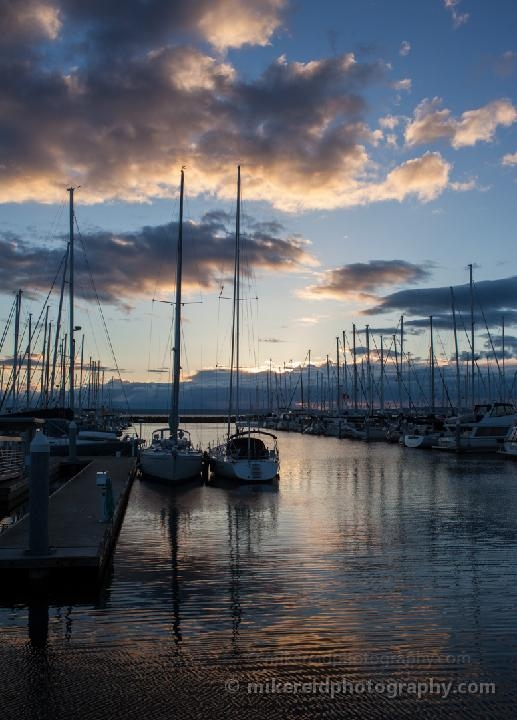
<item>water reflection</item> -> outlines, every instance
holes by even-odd
[[[235,668],[258,668],[282,662],[313,668],[321,658],[336,657],[343,673],[376,672],[403,678],[413,657],[427,658],[413,673],[509,679],[514,671],[510,662],[517,648],[513,607],[517,602],[517,517],[517,466],[495,459],[477,459],[408,451],[399,447],[279,434],[283,473],[277,485],[241,486],[229,481],[206,485],[200,483],[173,490],[143,482],[134,485],[114,561],[114,572],[99,602],[58,606],[43,602],[0,611],[6,644],[14,644],[29,631],[32,649],[41,653],[85,648],[107,656],[127,654],[145,664],[153,657],[180,659],[182,668],[196,661],[210,667],[233,661]],[[468,656],[469,662],[454,668],[444,657]]]

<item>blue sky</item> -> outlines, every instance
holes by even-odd
[[[455,286],[460,312],[468,313],[468,263],[473,264],[476,289],[476,348],[488,352],[487,326],[498,344],[504,315],[507,360],[517,352],[517,278],[514,246],[517,167],[517,10],[513,2],[470,0],[319,2],[277,0],[129,1],[27,0],[21,4],[0,0],[4,31],[0,40],[1,97],[0,102],[0,320],[5,326],[16,289],[23,289],[22,322],[38,316],[65,249],[68,229],[66,187],[76,184],[76,216],[79,235],[77,320],[85,335],[85,354],[101,361],[110,375],[116,370],[84,264],[84,247],[122,378],[132,382],[153,381],[170,366],[166,349],[171,307],[155,301],[173,298],[175,224],[180,167],[186,165],[185,291],[184,374],[228,364],[230,305],[223,297],[231,287],[236,166],[242,164],[245,236],[254,331],[244,339],[252,348],[243,362],[249,367],[302,362],[310,349],[316,363],[335,356],[335,337],[368,324],[374,336],[391,337],[403,314],[413,357],[427,357],[427,317],[433,314],[446,357],[451,354],[450,286]],[[7,365],[12,354],[11,329],[1,351]],[[56,315],[58,299],[54,294],[48,316]]]

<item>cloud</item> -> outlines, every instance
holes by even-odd
[[[428,318],[432,314],[436,326],[452,328],[452,300],[450,287],[434,287],[402,290],[386,296],[376,305],[365,310],[364,314],[373,315],[395,311],[414,318],[407,322],[416,326],[427,326]],[[517,324],[517,276],[495,280],[476,282],[474,286],[475,313],[478,326],[486,323],[490,326],[499,326],[503,316],[507,325]],[[470,322],[470,285],[466,284],[453,288],[455,308],[461,316]]]
[[[399,55],[403,56],[407,56],[410,53],[411,49],[411,44],[407,41],[402,41],[402,42],[399,49]]]
[[[411,80],[406,78],[392,83],[392,87],[396,90],[399,90],[410,91],[412,85]]]
[[[453,25],[455,29],[459,27],[464,24],[466,24],[470,17],[468,13],[462,13],[458,12],[457,8],[462,0],[443,0],[445,8],[449,11],[453,20]]]
[[[321,274],[318,284],[307,287],[303,292],[304,297],[323,299],[327,298],[342,300],[347,298],[358,299],[377,297],[379,289],[383,287],[421,281],[427,278],[429,274],[425,268],[400,260],[373,260],[366,263],[356,263],[329,270]]]
[[[229,61],[178,42],[210,31],[214,45],[266,42],[269,34],[279,27],[286,2],[279,0],[235,4],[235,0],[204,0],[198,3],[129,0],[122,7],[113,0],[29,2],[27,15],[10,18],[29,37],[37,31],[41,45],[31,52],[21,43],[0,62],[0,81],[3,92],[0,126],[0,155],[2,159],[0,202],[59,202],[69,184],[82,185],[81,202],[96,203],[115,199],[137,203],[176,194],[176,168],[188,164],[191,194],[207,193],[226,199],[234,196],[234,169],[238,161],[242,166],[245,198],[269,203],[288,212],[319,208],[330,209],[415,196],[426,202],[446,187],[423,176],[433,163],[429,157],[417,158],[384,176],[368,152],[379,143],[379,133],[368,128],[366,94],[372,85],[384,81],[388,69],[381,63],[359,63],[352,53],[303,63],[280,57],[259,76],[243,80]],[[413,182],[418,168],[424,185]]]
[[[21,2],[12,2],[12,0],[0,0],[0,16],[2,20],[2,31],[0,39],[0,52],[6,48],[11,49],[19,44],[25,47],[32,42],[40,40],[55,40],[58,36],[62,26],[59,5],[51,0],[47,2],[40,0],[25,0]]]
[[[407,124],[405,131],[405,140],[408,147],[444,139],[448,140],[454,148],[472,146],[479,142],[491,142],[494,138],[497,128],[502,125],[508,127],[517,121],[517,111],[509,99],[496,100],[481,108],[464,112],[458,120],[454,119],[448,109],[440,109],[441,99],[435,98],[431,100],[426,99],[419,104],[414,113],[414,119]]]
[[[517,163],[517,152],[516,152],[512,154],[507,154],[503,156],[502,161],[502,165],[509,166],[516,165]]]
[[[425,202],[435,199],[447,186],[451,166],[437,153],[427,153],[419,158],[412,159],[399,166],[389,173],[385,182],[378,187],[379,198],[386,199],[393,199],[401,201],[410,194],[414,194],[421,200]]]
[[[177,223],[143,228],[138,232],[124,233],[92,232],[78,235],[76,243],[76,294],[84,299],[93,301],[95,293],[89,279],[90,273],[101,301],[129,308],[132,301],[138,297],[151,299],[156,291],[170,294],[175,274],[175,251],[177,232]],[[216,292],[221,284],[231,280],[234,260],[234,243],[231,218],[223,213],[209,213],[198,223],[184,223],[184,292],[204,290]],[[313,266],[318,263],[308,250],[308,242],[298,237],[286,237],[281,225],[259,223],[247,218],[249,233],[243,232],[242,264],[256,272],[281,273],[297,271],[306,266]],[[0,286],[6,289],[27,288],[47,294],[63,256],[66,242],[64,237],[62,249],[33,246],[18,238],[11,236],[0,239],[0,250],[3,260],[0,272]]]
[[[89,52],[91,56],[116,56],[128,50],[164,46],[173,41],[183,41],[186,37],[206,41],[219,51],[250,45],[266,45],[281,26],[287,6],[287,0],[253,0],[243,3],[239,0],[199,0],[192,2],[185,0],[145,0],[126,0],[122,5],[116,0],[49,0],[45,3],[32,1],[33,5],[52,8],[66,22],[66,34],[74,37],[76,50],[80,48],[84,52]]]

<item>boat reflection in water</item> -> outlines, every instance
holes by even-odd
[[[516,697],[516,668],[508,659],[515,655],[514,608],[517,603],[517,522],[511,508],[517,507],[516,465],[499,456],[415,453],[397,444],[367,444],[333,438],[311,438],[279,432],[283,468],[281,485],[238,484],[227,481],[174,488],[135,481],[115,555],[113,575],[98,603],[74,602],[67,613],[51,602],[44,650],[47,671],[38,675],[43,688],[29,684],[31,655],[25,651],[29,608],[18,603],[0,610],[4,683],[15,689],[11,709],[23,718],[22,699],[32,692],[34,708],[45,687],[48,717],[71,715],[82,700],[94,697],[105,716],[148,714],[165,719],[173,701],[179,715],[188,717],[195,701],[211,717],[271,716],[324,718],[331,711],[338,717],[510,717]],[[328,682],[345,677],[354,682],[453,682],[449,697],[397,695],[363,692],[360,697],[283,693],[249,697],[247,682]],[[497,694],[453,694],[458,683],[496,683]],[[223,689],[230,678],[238,681],[242,690],[229,696]],[[202,431],[215,436],[216,428]]]

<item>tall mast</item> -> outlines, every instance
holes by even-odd
[[[180,354],[181,332],[182,282],[182,255],[183,233],[183,209],[184,187],[184,168],[181,169],[180,192],[180,200],[177,245],[176,286],[174,327],[173,366],[173,376],[171,406],[169,421],[169,427],[172,438],[176,438],[179,425],[179,392],[181,367]]]
[[[331,407],[332,401],[331,401],[330,378],[330,366],[329,357],[327,353],[326,359],[326,363],[327,385],[327,390],[329,403],[328,406],[328,411],[331,411]],[[321,409],[326,409],[326,404],[324,401],[323,408]],[[325,393],[323,393],[323,396],[325,400]]]
[[[501,400],[506,400],[506,389],[505,366],[505,327],[504,314],[502,317],[502,395]]]
[[[433,317],[431,314],[430,319],[430,383],[431,405],[431,413],[435,414],[435,375],[434,352],[433,323]]]
[[[370,351],[370,346],[369,325],[367,324],[365,329],[366,341],[366,354],[367,364],[366,368],[367,376],[367,398],[368,414],[373,416],[373,405],[372,382],[371,366]]]
[[[381,365],[380,372],[380,407],[381,411],[384,411],[384,342],[382,334],[380,337],[380,367]]]
[[[27,361],[27,371],[26,394],[26,405],[29,409],[30,401],[31,379],[32,368],[31,355],[32,349],[31,345],[32,337],[32,313],[29,314],[28,331]]]
[[[81,344],[80,367],[79,393],[79,408],[82,409],[83,391],[83,384],[84,362],[84,334],[82,335]]]
[[[343,393],[344,399],[348,399],[348,395],[347,372],[347,366],[346,343],[346,333],[343,329],[342,333],[343,341],[343,357],[344,355],[343,364],[343,381],[344,391]]]
[[[340,368],[339,345],[339,335],[336,338],[336,386],[337,384],[336,391],[336,409],[338,415],[341,409],[340,379]]]
[[[472,405],[474,408],[475,402],[475,364],[474,331],[474,309],[473,286],[473,265],[469,263],[469,275],[470,297],[471,332],[471,393]]]
[[[74,419],[74,357],[75,353],[74,336],[74,203],[74,192],[75,188],[71,187],[67,189],[69,196],[69,405],[72,416]]]
[[[403,386],[403,374],[404,352],[404,318],[401,314],[400,323],[400,387],[400,397],[401,411],[403,407],[403,394],[402,390]],[[410,408],[407,409],[410,411]]]
[[[22,290],[17,290],[16,299],[15,323],[14,342],[13,367],[12,390],[13,410],[16,410],[18,393],[17,394],[18,370],[19,336],[19,332],[21,308],[21,302]]]
[[[47,335],[48,333],[48,322],[49,306],[47,305],[46,309],[44,331],[44,336],[42,350],[41,366],[40,389],[40,398],[39,403],[41,407],[45,406],[44,400],[45,390],[45,380],[46,358]]]
[[[48,328],[47,350],[46,355],[45,381],[45,398],[44,407],[47,408],[49,403],[49,394],[50,372],[50,365],[51,343],[52,328],[52,324],[50,321]]]
[[[354,410],[357,410],[358,406],[358,397],[357,393],[358,379],[357,360],[356,337],[356,327],[353,323],[353,392],[354,406]]]
[[[54,343],[54,350],[50,383],[50,400],[52,401],[54,394],[56,371],[59,350],[59,346],[61,327],[61,319],[64,293],[67,269],[67,263],[69,262],[70,254],[70,243],[68,243],[65,258],[58,310],[58,314],[56,324]]]
[[[232,329],[231,350],[230,384],[229,391],[229,408],[227,430],[228,435],[230,435],[231,427],[231,417],[234,397],[233,388],[235,374],[235,419],[237,424],[239,412],[239,337],[240,328],[239,326],[240,310],[239,298],[240,294],[240,208],[241,182],[240,165],[238,165],[237,182],[236,228],[235,229],[235,256],[234,265],[233,298]]]

